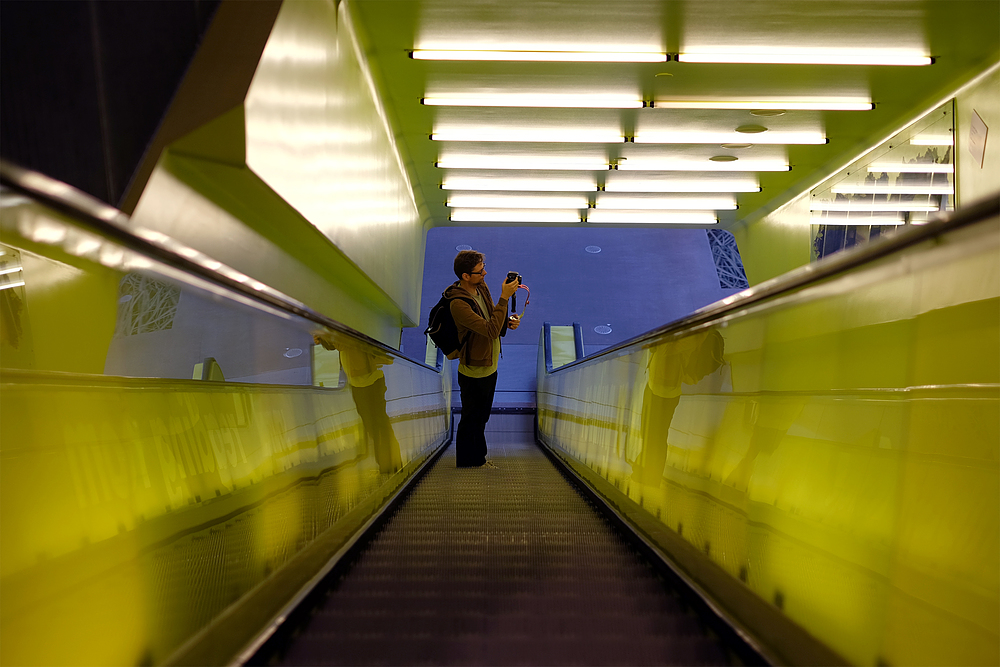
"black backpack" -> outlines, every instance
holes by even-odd
[[[429,324],[424,332],[444,354],[449,359],[457,358],[468,337],[459,340],[456,324],[452,316],[450,308],[451,301],[456,298],[466,301],[475,310],[479,310],[473,299],[459,296],[449,297],[442,295],[441,299],[431,309],[428,320]]]

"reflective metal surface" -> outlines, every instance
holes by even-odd
[[[939,222],[935,233],[903,234],[861,253],[846,253],[803,270],[789,280],[762,286],[648,336],[538,377],[538,422],[541,438],[564,456],[608,481],[618,502],[658,524],[662,545],[681,539],[729,575],[722,582],[699,581],[731,615],[754,631],[756,619],[740,617],[736,597],[747,589],[854,664],[996,664],[1000,642],[1000,475],[1000,231],[995,202],[966,218],[986,220],[963,227]],[[770,648],[781,656],[780,636]]]
[[[223,636],[232,645],[219,661],[233,655],[391,495],[449,434],[449,377],[302,308],[263,286],[211,266],[211,258],[177,254],[166,237],[144,240],[91,219],[82,227],[20,193],[0,192],[0,335],[0,584],[2,591],[0,661],[4,664],[158,664],[185,650],[226,618],[261,617]]]
[[[354,29],[347,2],[292,2],[283,2],[245,100],[246,165],[325,236],[391,298],[403,315],[414,323],[419,321],[421,265],[424,231],[412,189]]]

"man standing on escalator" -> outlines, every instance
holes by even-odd
[[[451,299],[450,309],[457,328],[458,338],[462,342],[459,357],[458,381],[461,395],[462,413],[456,436],[456,458],[458,467],[496,466],[487,459],[485,428],[491,413],[497,380],[497,367],[501,349],[500,338],[508,331],[517,329],[520,323],[516,315],[507,316],[508,301],[518,288],[518,280],[503,283],[500,300],[494,305],[485,281],[486,271],[483,254],[472,250],[460,251],[454,260],[454,271],[459,280],[447,289],[443,295]]]

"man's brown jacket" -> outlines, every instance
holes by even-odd
[[[450,299],[450,309],[456,325],[459,341],[466,340],[460,351],[459,361],[468,366],[492,366],[493,340],[505,335],[507,328],[507,308],[508,300],[504,298],[494,305],[487,285],[482,281],[476,287],[486,303],[492,307],[490,313],[486,314],[481,313],[478,305],[470,305],[469,301],[475,303],[474,298],[457,282],[445,289],[444,296]]]

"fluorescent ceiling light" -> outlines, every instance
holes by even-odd
[[[839,98],[796,98],[738,99],[694,100],[679,99],[657,100],[653,103],[654,108],[687,109],[767,110],[870,110],[875,106],[868,98],[837,97]]]
[[[640,108],[644,106],[643,100],[636,95],[622,94],[577,94],[545,93],[535,94],[513,93],[461,93],[445,95],[429,95],[421,100],[422,104],[436,106],[503,107],[560,108]]]
[[[682,212],[684,213],[651,211],[630,211],[593,209],[588,212],[587,221],[591,223],[618,223],[669,224],[715,225],[718,221],[714,212],[702,211]]]
[[[513,191],[560,192],[585,192],[596,191],[598,187],[596,181],[593,177],[535,178],[516,178],[498,177],[494,178],[480,177],[446,176],[440,188],[447,190]]]
[[[503,61],[575,62],[667,62],[667,54],[660,52],[612,51],[569,51],[547,50],[530,51],[480,50],[444,50],[416,49],[411,52],[412,59],[425,60]]]
[[[17,281],[8,283],[0,284],[0,290],[13,288],[26,285],[24,280]]]
[[[923,66],[932,64],[932,58],[914,50],[791,47],[786,48],[721,47],[723,48],[706,48],[678,54],[677,60],[681,62],[702,63],[792,64],[833,65],[875,65],[898,66]]]
[[[20,267],[14,267],[12,268],[0,269],[0,275],[4,275],[18,272],[23,269]]]
[[[952,135],[920,135],[910,139],[909,142],[911,145],[926,146],[953,146],[953,139]]]
[[[737,143],[751,141],[755,144],[824,144],[828,142],[824,132],[812,131],[779,131],[775,132],[769,131],[750,134],[735,132],[658,131],[652,130],[635,133],[634,143],[685,144],[712,144]]]
[[[453,209],[449,220],[456,222],[528,222],[551,223],[579,223],[581,219],[580,210],[522,209]]]
[[[899,163],[873,163],[867,166],[868,173],[939,173],[950,174],[954,173],[954,168],[953,164],[922,163],[905,164]]]
[[[440,158],[436,165],[441,168],[460,169],[499,169],[530,170],[607,170],[609,166],[607,157],[540,156],[492,155],[445,155]]]
[[[448,198],[447,207],[492,208],[513,208],[582,209],[589,207],[589,200],[587,196],[581,195],[520,196],[516,195],[491,195],[456,193]]]
[[[902,217],[893,216],[867,217],[861,216],[847,217],[813,216],[809,219],[811,224],[818,225],[855,226],[902,225],[906,223]]]
[[[898,195],[953,195],[953,187],[949,185],[929,186],[888,185],[884,186],[874,185],[840,185],[831,187],[830,192],[834,194],[875,194]]]
[[[643,197],[612,195],[598,195],[595,205],[595,209],[640,210],[735,210],[738,206],[733,196],[699,197]]]
[[[790,167],[787,162],[775,160],[757,160],[743,159],[730,161],[690,160],[678,160],[647,158],[631,158],[620,163],[617,169],[623,171],[789,171]]]
[[[813,202],[810,206],[810,211],[857,212],[902,212],[906,211],[915,212],[935,212],[939,210],[939,205],[903,202],[875,202],[854,200],[852,201],[818,202]]]
[[[752,178],[730,179],[696,179],[682,180],[660,179],[637,179],[613,178],[609,176],[605,188],[606,192],[620,192],[639,193],[643,192],[658,193],[712,193],[759,192],[761,188],[757,180]]]
[[[435,131],[430,137],[433,141],[473,141],[490,142],[494,141],[517,142],[623,143],[624,137],[619,129],[570,128],[517,128],[507,129],[491,127],[457,128],[443,128]]]

